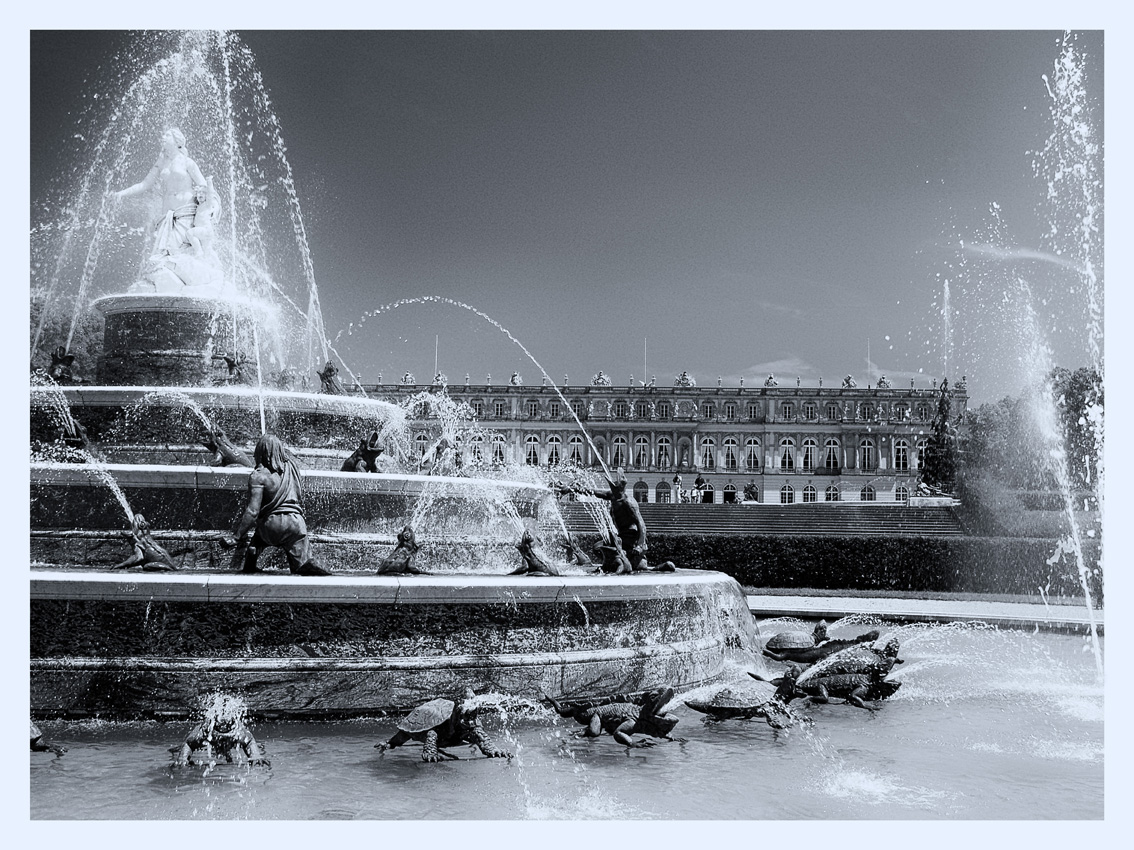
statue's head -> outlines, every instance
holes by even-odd
[[[888,640],[883,649],[882,652],[885,657],[896,659],[898,656],[900,648],[899,638],[893,637]]]
[[[617,496],[623,494],[626,488],[627,480],[624,471],[622,467],[618,467],[615,471],[612,477],[608,478],[608,482],[610,487],[611,493]]]
[[[272,434],[264,434],[257,442],[254,452],[254,460],[257,467],[263,467],[274,473],[282,473],[287,465],[296,463],[294,458],[280,439]]]
[[[149,533],[150,529],[150,525],[142,513],[136,513],[133,518],[131,525],[134,536],[140,536]]]
[[[397,538],[400,544],[408,546],[414,546],[416,542],[415,533],[411,526],[407,525],[398,533]]]
[[[827,640],[828,636],[827,629],[828,629],[828,625],[825,620],[820,620],[813,629],[813,638],[816,644]]]
[[[184,153],[186,150],[186,139],[183,133],[179,128],[171,127],[164,132],[162,138],[163,147],[168,150]]]
[[[673,688],[664,688],[649,695],[643,703],[639,721],[644,731],[657,737],[667,737],[679,721],[673,713],[663,713],[664,707],[673,699],[674,693]]]

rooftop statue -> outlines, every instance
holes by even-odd
[[[844,377],[842,384],[842,389],[852,389],[857,388],[857,383],[851,374]]]
[[[604,371],[600,370],[591,380],[591,385],[596,386],[611,386],[612,384],[611,379],[602,372]]]
[[[695,387],[697,382],[690,376],[687,371],[683,371],[680,375],[675,378],[674,386],[681,387]]]
[[[764,387],[774,387],[778,386],[778,381],[775,379],[774,374],[770,373],[764,382]]]
[[[523,380],[518,372],[513,372],[511,376],[509,381],[510,385],[515,386],[523,386]]]
[[[879,379],[877,386],[880,389],[890,389],[892,385],[891,381],[883,374]]]
[[[187,287],[209,287],[212,295],[224,285],[223,271],[213,246],[213,224],[219,212],[219,196],[210,179],[205,177],[194,160],[189,157],[184,134],[178,128],[170,128],[162,135],[160,153],[144,180],[110,195],[116,201],[156,190],[160,197],[159,217],[155,222],[154,242],[138,282],[131,287],[131,291],[181,292]]]

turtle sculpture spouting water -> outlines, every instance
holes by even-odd
[[[879,671],[843,673],[820,673],[813,676],[814,667],[805,672],[799,666],[792,664],[782,677],[769,680],[750,672],[751,677],[777,685],[777,695],[785,704],[798,697],[808,697],[815,703],[829,703],[832,697],[841,698],[847,703],[868,710],[875,710],[875,706],[867,706],[866,700],[875,701],[884,699],[894,694],[902,683],[886,679]]]
[[[780,632],[771,636],[765,644],[765,649],[777,652],[790,648],[795,649],[812,647],[827,640],[827,624],[825,620],[821,620],[810,633],[800,628]]]
[[[808,671],[820,675],[856,673],[875,673],[885,678],[896,664],[905,663],[898,657],[901,645],[897,637],[891,637],[881,650],[864,644],[845,649],[821,661]]]
[[[477,746],[487,758],[512,758],[512,753],[498,747],[490,736],[480,726],[477,709],[464,710],[460,704],[446,698],[437,698],[417,707],[398,724],[398,731],[387,741],[374,745],[382,752],[401,746],[412,740],[423,742],[422,760],[426,762],[439,762],[445,758],[454,759],[460,758],[447,752],[443,749],[464,743]]]
[[[705,699],[685,699],[685,704],[696,711],[708,715],[712,720],[763,718],[772,728],[781,729],[791,726],[796,719],[786,704],[778,698],[776,686],[766,681],[735,683],[719,690]]]
[[[778,651],[765,648],[762,655],[778,661],[791,662],[807,665],[813,664],[836,653],[856,645],[866,643],[872,643],[878,639],[880,635],[879,630],[874,630],[850,639],[829,639],[811,646],[799,647],[782,647]]]
[[[662,709],[673,697],[673,688],[665,688],[647,695],[640,704],[632,702],[614,702],[589,706],[577,706],[559,702],[550,697],[544,698],[561,717],[571,717],[586,727],[582,734],[586,737],[598,737],[605,731],[613,736],[619,743],[632,748],[655,746],[656,741],[645,739],[635,740],[631,735],[640,734],[668,740],[674,740],[669,736],[679,719],[672,714],[662,713]]]

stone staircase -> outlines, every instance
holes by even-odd
[[[919,536],[928,535],[962,535],[964,530],[953,508],[947,506],[915,507],[899,504],[837,502],[833,503],[802,503],[790,505],[718,505],[645,503],[639,505],[649,534],[684,533],[694,534],[859,535]],[[595,524],[586,508],[577,502],[560,502],[560,509],[569,529],[574,533],[594,533]]]

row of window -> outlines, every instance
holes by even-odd
[[[872,402],[853,403],[849,401],[842,405],[837,402],[825,403],[824,414],[827,420],[851,419],[870,420],[887,416],[885,405],[876,405]],[[659,419],[668,420],[673,416],[670,401],[662,401],[652,405],[644,400],[633,403],[634,416],[639,419],[648,419],[655,413]],[[819,403],[807,401],[799,405],[799,417],[805,421],[818,421]],[[624,419],[630,416],[631,402],[616,399],[609,408],[613,418]],[[780,420],[794,420],[797,414],[795,401],[780,402],[778,412]],[[512,416],[508,400],[496,399],[493,403],[493,417],[499,419]],[[910,420],[911,406],[903,401],[893,404],[892,415],[899,420]],[[700,418],[714,420],[718,414],[716,402],[706,401],[700,404]],[[544,413],[538,400],[530,399],[524,403],[524,411],[529,418],[538,418]],[[577,399],[570,402],[571,410],[575,417],[582,419],[589,415],[588,404]],[[563,415],[562,402],[555,400],[546,403],[546,416],[557,420]],[[725,420],[736,420],[738,405],[732,401],[722,404],[721,412]],[[928,421],[931,407],[926,403],[921,403],[912,408],[917,421]],[[747,402],[746,411],[748,419],[758,419],[762,414],[762,405],[757,402]],[[469,403],[477,418],[484,418],[486,407],[484,400],[474,399]]]
[[[673,492],[669,484],[661,481],[654,490],[657,503],[670,503]],[[824,501],[829,502],[843,501],[847,491],[831,484],[824,490]],[[793,504],[796,500],[796,489],[790,484],[785,484],[779,489],[780,504]],[[814,485],[809,484],[802,488],[802,502],[806,503],[819,501],[819,491]],[[860,501],[877,501],[877,490],[869,484],[859,488],[858,497]],[[634,496],[640,502],[648,501],[649,488],[643,481],[634,486]],[[909,499],[909,489],[903,485],[898,485],[894,490],[895,501],[904,502]],[[735,487],[729,483],[724,489],[724,502],[728,503],[737,501],[737,492]],[[700,491],[699,496],[706,502],[713,502],[713,488],[709,484]]]

